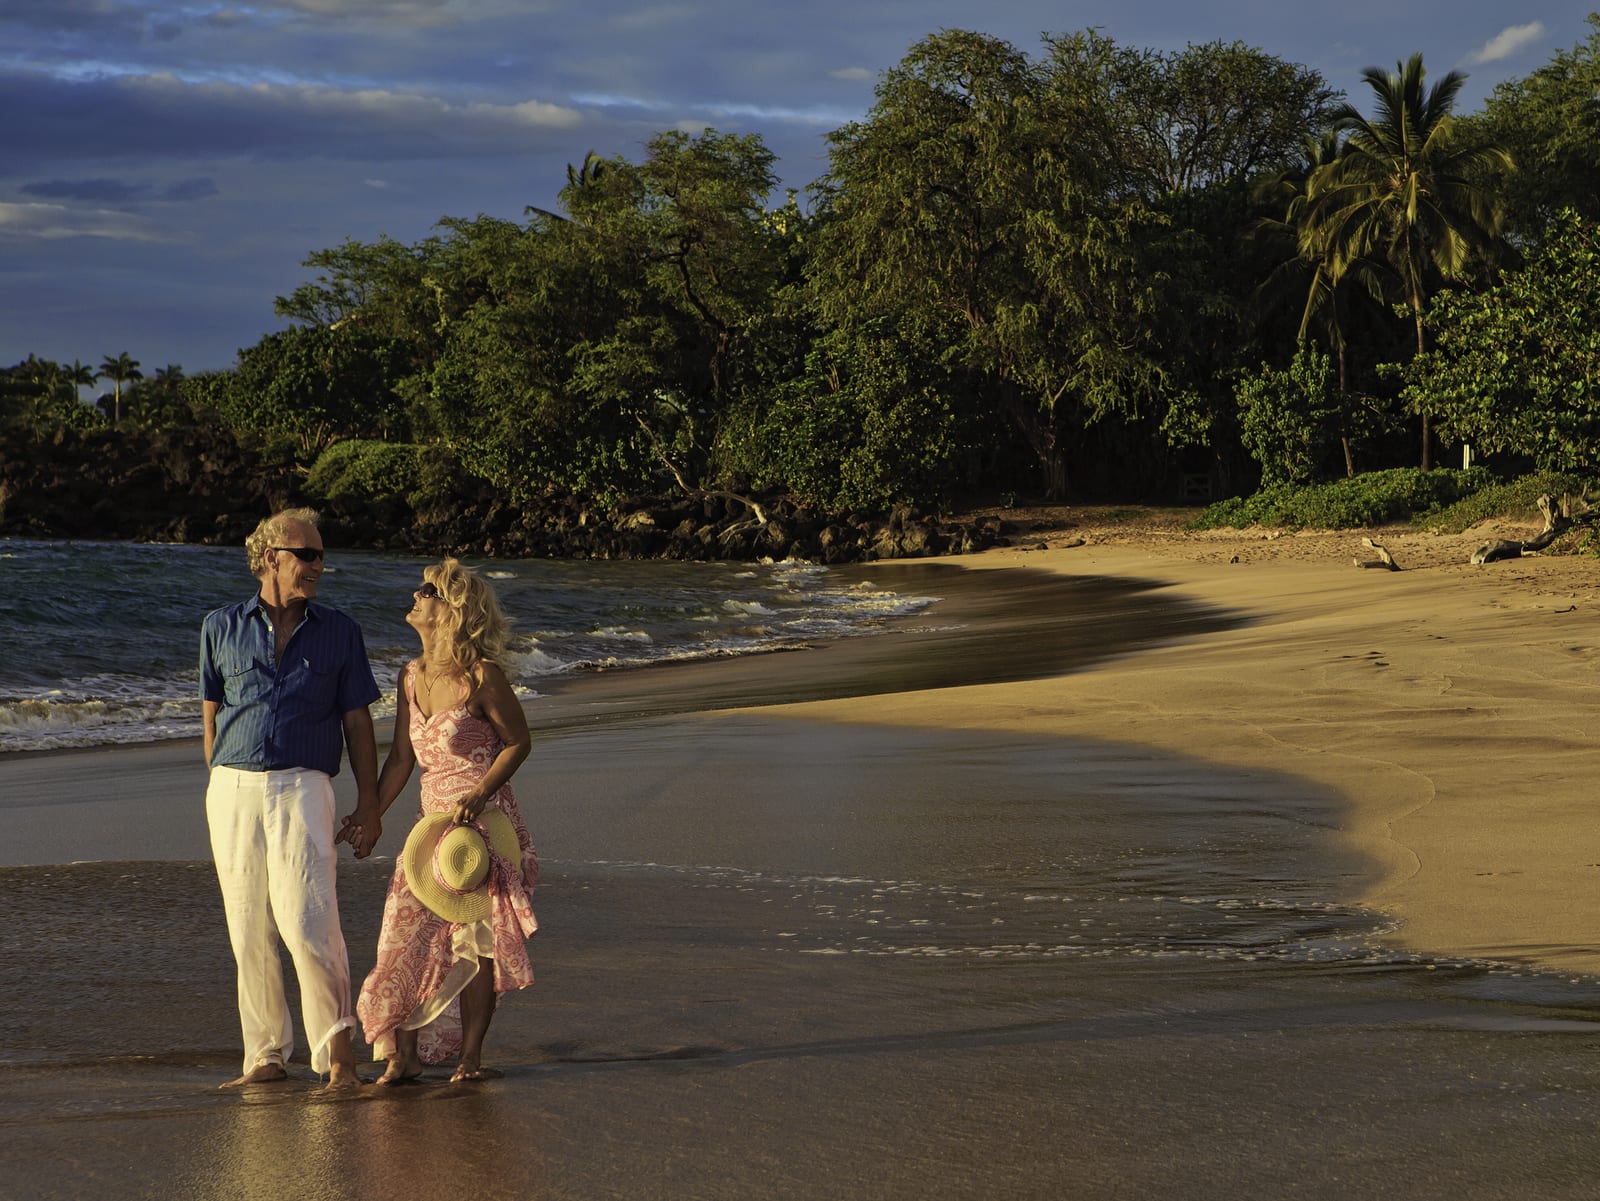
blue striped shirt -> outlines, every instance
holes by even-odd
[[[210,765],[255,770],[309,768],[337,775],[343,750],[342,718],[345,712],[370,705],[380,694],[369,665],[360,628],[355,621],[337,609],[312,601],[285,648],[281,661],[276,660],[274,628],[258,597],[214,610],[203,620],[200,650],[200,690],[202,699],[219,703]]]

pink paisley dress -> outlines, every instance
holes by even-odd
[[[484,958],[492,959],[497,994],[529,986],[534,979],[525,941],[537,928],[529,898],[539,874],[535,850],[508,783],[488,801],[505,812],[515,828],[522,853],[521,871],[499,859],[491,880],[491,912],[488,919],[467,924],[453,923],[430,912],[413,894],[398,860],[387,894],[374,967],[362,987],[356,1011],[376,1060],[393,1056],[397,1028],[418,1030],[418,1054],[424,1063],[438,1063],[459,1055],[462,1039],[458,995],[476,975]],[[481,780],[504,745],[490,722],[471,713],[463,702],[423,719],[416,703],[415,682],[419,664],[413,660],[405,669],[403,686],[410,704],[409,736],[421,769],[421,814],[449,811]]]

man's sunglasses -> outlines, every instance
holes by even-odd
[[[273,550],[282,553],[290,553],[302,562],[307,563],[319,561],[324,558],[324,551],[318,548],[302,547],[272,547]]]
[[[432,582],[424,582],[415,591],[415,595],[423,599],[430,599],[445,600],[444,596]]]

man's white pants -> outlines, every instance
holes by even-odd
[[[212,769],[205,802],[212,846],[237,970],[238,1003],[244,1043],[244,1073],[266,1063],[286,1064],[293,1049],[293,1025],[286,1001],[278,939],[289,949],[297,971],[312,1069],[322,1075],[330,1070],[329,1042],[339,1030],[354,1027],[348,958],[335,896],[334,793],[327,774],[306,769],[260,772],[218,767]]]

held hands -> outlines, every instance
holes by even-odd
[[[335,834],[334,843],[347,842],[351,845],[355,859],[365,858],[376,844],[382,832],[382,823],[375,810],[363,810],[359,806],[355,812],[343,818],[340,830]]]

